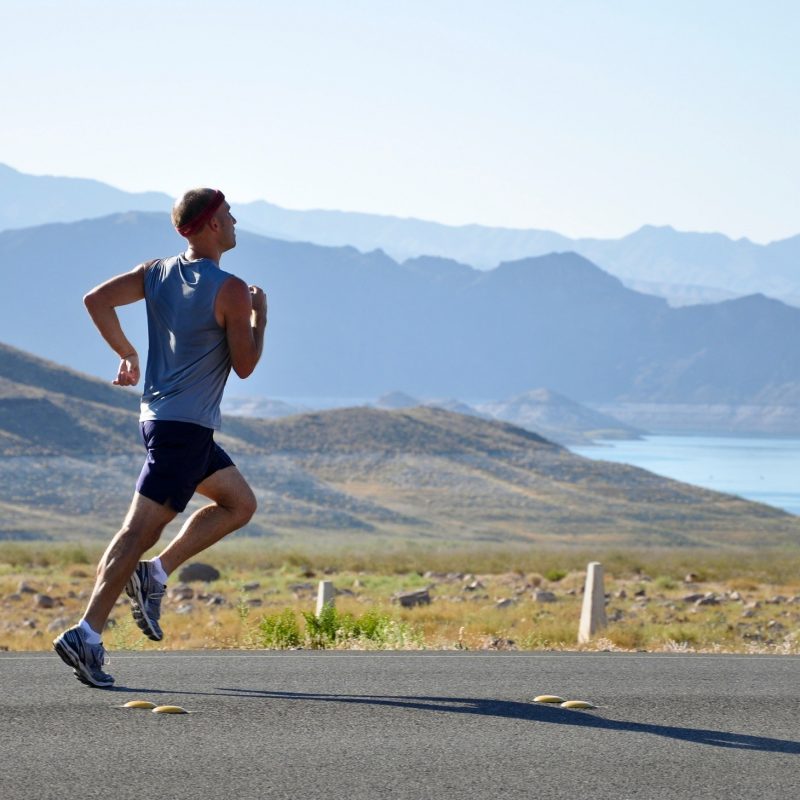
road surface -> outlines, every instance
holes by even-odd
[[[204,652],[150,652],[112,654],[111,670],[119,685],[114,691],[90,689],[78,683],[55,654],[0,653],[0,796],[2,800],[64,798],[281,798],[374,800],[378,798],[563,798],[763,800],[796,798],[800,791],[800,657],[661,654],[424,652],[416,653],[208,651]],[[592,701],[600,708],[582,713],[533,703],[532,697],[545,693]],[[194,713],[177,717],[119,708],[131,698],[182,706]]]

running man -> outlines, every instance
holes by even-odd
[[[141,406],[140,426],[147,454],[127,516],[98,564],[95,587],[81,622],[54,639],[54,649],[79,680],[93,687],[111,687],[115,679],[103,670],[105,651],[100,637],[112,609],[123,588],[129,597],[134,619],[147,638],[161,641],[160,606],[168,576],[182,563],[248,522],[257,508],[255,495],[228,455],[214,442],[213,433],[221,427],[220,402],[231,367],[241,379],[250,376],[261,357],[267,318],[267,301],[263,290],[219,269],[221,255],[236,246],[235,220],[221,191],[203,188],[187,191],[173,206],[172,223],[189,244],[184,253],[171,258],[147,262],[92,289],[83,300],[101,335],[121,359],[114,385],[134,386],[140,379],[139,355],[122,330],[115,308],[145,299],[148,323],[149,347]],[[166,525],[184,510],[195,491],[213,501],[194,513],[163,551],[151,561],[140,561],[142,554],[157,543]]]

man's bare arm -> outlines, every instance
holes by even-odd
[[[225,328],[234,371],[241,378],[247,378],[254,370],[262,354],[265,330],[267,322],[267,305],[266,296],[260,288],[253,286],[248,287],[240,278],[231,277],[227,279],[218,292],[215,307],[215,313],[218,323]]]
[[[115,385],[130,386],[137,384],[140,377],[139,359],[136,350],[123,331],[116,311],[116,307],[132,303],[144,298],[144,277],[146,270],[153,262],[149,262],[138,266],[131,271],[114,277],[93,289],[84,296],[84,303],[94,323],[105,340],[120,358],[117,376],[113,382]]]

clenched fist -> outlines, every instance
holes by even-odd
[[[249,287],[251,295],[251,301],[252,309],[255,313],[257,317],[263,317],[266,321],[267,313],[267,298],[265,292],[259,287],[251,285]]]
[[[121,386],[133,386],[138,383],[140,376],[139,356],[135,353],[121,358],[116,379],[111,383]]]

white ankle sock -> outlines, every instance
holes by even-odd
[[[91,627],[85,619],[82,619],[79,624],[79,627],[84,631],[86,640],[88,644],[100,644],[102,640],[101,636]]]
[[[166,584],[168,579],[168,575],[163,568],[160,557],[155,557],[149,561],[153,566],[153,576],[160,584]]]

